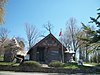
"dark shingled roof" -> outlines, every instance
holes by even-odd
[[[49,33],[51,34],[48,35],[37,43],[28,51],[28,55],[32,49],[35,48],[45,41],[46,39],[51,38],[55,40],[59,45],[61,48],[62,46],[62,45],[60,41],[57,41],[59,40],[55,38],[53,34]],[[64,51],[68,50],[64,47],[66,46],[63,46]]]

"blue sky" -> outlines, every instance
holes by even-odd
[[[77,23],[80,27],[81,24],[80,23],[82,22],[86,24],[88,24],[86,23],[90,20],[89,17],[91,16],[95,17],[97,12],[96,13],[96,9],[100,7],[100,0],[8,0],[7,5],[6,3],[5,16],[5,24],[2,26],[8,29],[10,31],[9,36],[10,37],[17,36],[22,37],[26,40],[25,28],[25,24],[28,23],[32,25],[35,25],[38,29],[39,31],[43,32],[47,31],[43,28],[43,24],[46,24],[49,20],[50,22],[54,27],[53,29],[53,33],[57,38],[59,34],[61,27],[64,31],[66,22],[70,17],[72,17],[76,18],[77,22]]]

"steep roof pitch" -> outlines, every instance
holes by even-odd
[[[51,38],[56,41],[59,45],[61,48],[62,46],[61,42],[57,41],[59,40],[55,38],[53,34],[49,33],[51,34],[48,35],[37,43],[28,51],[28,55],[30,51],[34,48],[38,46],[46,40],[46,39]],[[63,47],[64,51],[67,50],[64,45]]]

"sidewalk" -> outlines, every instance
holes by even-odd
[[[89,64],[82,64],[85,66],[94,67],[92,68],[99,69],[100,71],[100,67]]]
[[[93,67],[95,65],[87,64],[83,64],[84,66],[88,66]]]

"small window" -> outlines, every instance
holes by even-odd
[[[52,51],[52,53],[58,53],[58,51]]]
[[[55,50],[53,50],[52,52],[51,50],[51,55],[58,55],[59,51]]]

